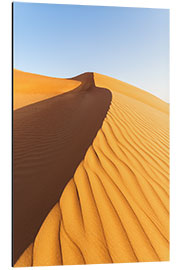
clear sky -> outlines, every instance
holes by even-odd
[[[155,9],[135,8],[113,7],[47,4],[24,3],[14,2],[13,30],[14,34],[14,67],[24,71],[56,77],[66,78],[75,76],[81,73],[89,71],[101,73],[118,79],[139,87],[159,97],[169,103],[169,10],[165,9]]]

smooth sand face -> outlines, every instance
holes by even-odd
[[[132,262],[165,261],[169,260],[169,127],[168,104],[146,92],[123,83],[113,79],[99,74],[94,74],[95,86],[108,88],[112,95],[111,105],[93,141],[89,146],[82,161],[80,162],[71,179],[66,185],[58,201],[47,216],[35,238],[29,246],[20,257],[15,266],[34,266],[109,263]],[[97,108],[92,107],[96,118],[98,114]],[[87,110],[88,101],[82,112]],[[80,123],[82,131],[84,130],[84,124]],[[102,103],[99,99],[98,106]],[[85,117],[89,120],[90,115]]]
[[[13,106],[14,110],[36,102],[44,100],[49,98],[69,91],[72,90],[80,85],[81,83],[80,81],[65,79],[53,78],[45,76],[24,72],[14,69],[13,74],[13,94],[14,98]]]

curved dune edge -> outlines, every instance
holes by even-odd
[[[13,71],[13,109],[15,110],[34,103],[53,97],[72,90],[81,85],[81,81],[80,81],[73,79],[67,79],[55,78],[36,74],[25,72],[15,69]]]
[[[31,266],[89,264],[107,263],[165,261],[169,260],[169,145],[168,115],[138,100],[116,92],[112,92],[112,102],[105,119],[92,144],[87,151],[84,159],[79,165],[73,177],[66,186],[58,202],[52,209],[38,232],[31,250],[31,260],[25,260],[27,250],[22,255],[14,266]],[[24,265],[20,264],[23,260]]]
[[[102,124],[111,103],[112,93],[107,89],[94,86],[93,73],[84,73],[77,78],[82,84],[72,91],[23,107],[14,111],[13,118],[13,263],[15,263],[24,250],[33,242],[44,220],[52,208],[58,200],[66,185],[73,176],[79,164],[83,159],[86,153]]]
[[[110,89],[111,91],[120,93],[127,96],[144,103],[167,114],[169,114],[169,104],[165,102],[157,97],[145,91],[127,83],[111,77],[97,73],[94,73],[94,77],[95,85],[99,87],[104,87]]]

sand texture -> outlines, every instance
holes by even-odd
[[[36,102],[47,99],[54,96],[70,91],[77,87],[82,83],[79,81],[68,79],[62,79],[49,77],[36,74],[29,73],[20,71],[21,70],[14,69],[13,74],[13,109],[17,109]]]
[[[14,197],[21,196],[21,202],[26,199],[21,194],[29,182],[28,191],[32,186],[32,194],[26,201],[26,205],[31,204],[31,210],[26,214],[24,209],[17,217],[19,234],[17,241],[24,237],[25,233],[21,225],[26,216],[32,215],[33,222],[28,230],[36,223],[33,236],[21,246],[21,252],[15,255],[17,259],[15,266],[37,266],[60,265],[138,262],[169,261],[169,123],[168,104],[148,93],[125,83],[103,75],[90,73],[73,79],[81,82],[80,89],[36,103],[15,111],[14,118],[15,131],[18,143],[14,141],[14,146],[17,150],[16,159],[19,160],[14,168],[14,173],[18,172],[14,184]],[[85,122],[80,121],[80,135],[90,125],[93,129],[97,119],[101,111],[101,115],[98,126],[88,142],[81,157],[77,161],[72,172],[64,177],[62,190],[61,183],[62,165],[65,171],[71,168],[71,164],[82,145],[75,142],[77,135],[72,127],[73,123],[77,126],[77,120],[83,114],[88,124],[85,127]],[[45,127],[48,120],[48,115],[53,114],[62,121],[62,114],[55,106],[56,102],[62,106],[71,100],[72,104],[68,107],[64,118],[70,132],[65,134],[65,140],[60,136],[53,137],[53,129],[55,134],[65,129],[62,125],[59,129],[54,117],[54,121],[50,120],[51,126],[49,133]],[[88,100],[95,96],[96,101],[98,93],[102,93],[96,105],[94,99],[92,103],[86,102],[81,111],[71,122],[67,116],[77,94],[88,90]],[[27,136],[27,144],[23,139],[29,132],[30,127],[43,135],[40,140],[39,135],[36,145],[32,144]],[[66,155],[69,143],[76,145],[75,151],[67,159],[67,168],[62,163],[61,154]],[[50,164],[57,162],[57,179]],[[55,148],[63,142],[65,150],[59,152]],[[60,103],[61,97],[72,94],[71,98],[65,99]],[[33,147],[38,148],[35,156],[32,155]],[[90,86],[86,87],[89,81],[96,83]],[[43,158],[45,152],[47,156],[45,165]],[[20,163],[27,158],[26,166]],[[44,193],[45,188],[48,184],[48,192]],[[44,210],[43,219],[39,217]],[[43,192],[35,193],[38,188]],[[20,206],[20,202],[17,206],[17,213]],[[33,167],[33,175],[29,176]],[[84,136],[89,136],[89,130]],[[33,111],[38,122],[34,122],[35,117]],[[38,151],[42,143],[42,149]],[[71,137],[66,139],[67,134]],[[25,166],[23,170],[20,166]],[[35,210],[39,207],[39,212]]]
[[[24,107],[14,111],[13,144],[13,162],[14,166],[13,181],[13,220],[14,240],[13,244],[14,248],[14,260],[16,260],[24,250],[33,240],[46,216],[58,199],[62,192],[67,182],[72,178],[77,167],[84,157],[86,152],[100,128],[105,117],[111,101],[111,92],[103,88],[95,87],[92,73],[83,74],[79,79],[81,85],[74,90]]]

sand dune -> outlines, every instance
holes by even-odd
[[[79,79],[81,85],[73,91],[29,105],[14,111],[13,146],[13,161],[14,165],[13,184],[14,203],[13,208],[14,213],[13,217],[14,239],[14,260],[16,260],[24,250],[34,239],[44,219],[53,206],[58,200],[66,184],[72,177],[77,167],[83,158],[88,148],[91,144],[97,132],[101,126],[110,104],[111,100],[111,92],[103,88],[94,87],[93,74],[88,73],[82,75]]]
[[[79,81],[68,79],[62,79],[49,77],[36,74],[29,73],[14,69],[13,74],[13,97],[14,95],[13,102],[14,100],[13,105],[14,110],[30,104],[35,103],[39,101],[44,100],[49,98],[69,91],[72,90],[77,87],[82,83]]]
[[[112,96],[111,104],[99,127],[97,134],[89,145],[84,157],[79,163],[70,181],[68,181],[58,201],[47,216],[35,238],[18,260],[15,266],[35,266],[107,263],[164,261],[169,260],[169,133],[168,104],[146,92],[124,83],[99,74],[94,74],[94,79],[96,86],[110,89]],[[88,122],[91,118],[89,113],[86,117]],[[83,113],[88,108],[86,104]],[[82,130],[86,127],[81,125]]]
[[[169,112],[169,105],[155,96],[145,91],[127,83],[118,80],[101,74],[95,73],[94,72],[94,77],[95,85],[99,87],[104,87],[110,89],[114,92],[118,92],[124,95],[132,98],[150,106],[168,114]]]

